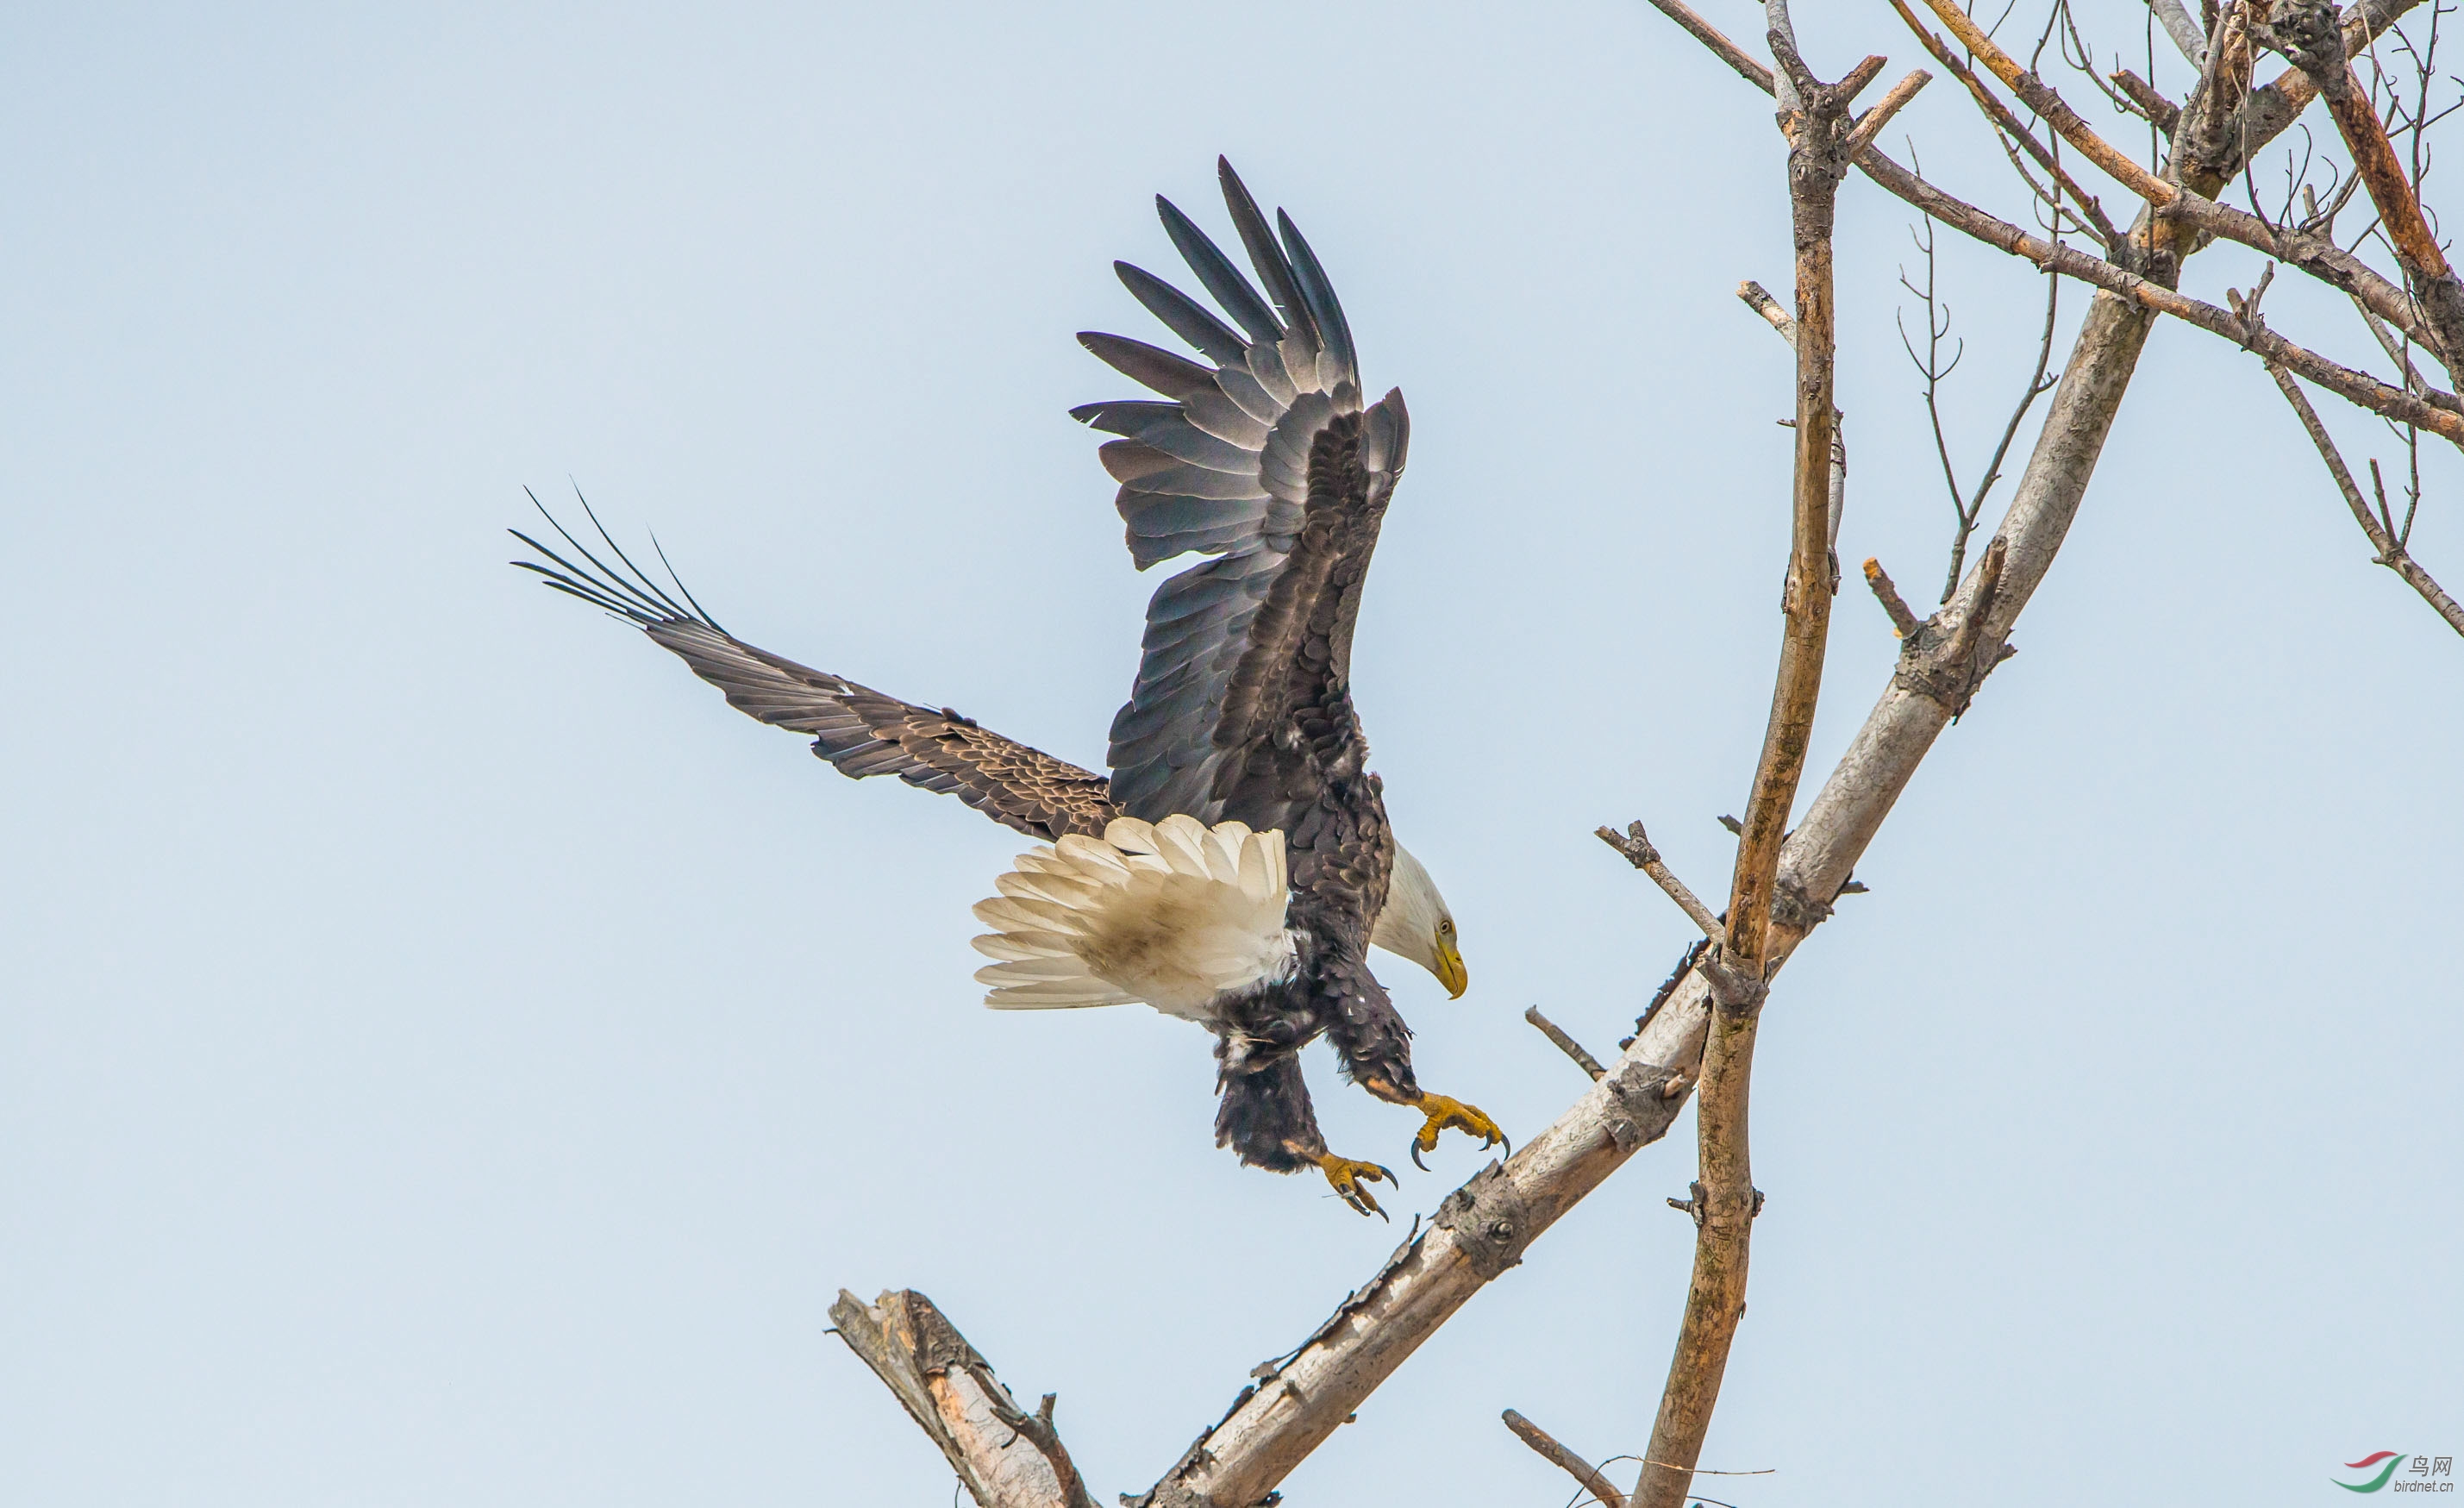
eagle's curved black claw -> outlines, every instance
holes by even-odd
[[[1424,1112],[1424,1124],[1412,1142],[1413,1161],[1426,1171],[1426,1164],[1420,1161],[1419,1153],[1436,1148],[1441,1131],[1448,1128],[1461,1129],[1467,1134],[1481,1137],[1484,1149],[1493,1145],[1505,1144],[1507,1156],[1511,1157],[1511,1145],[1494,1120],[1478,1109],[1449,1097],[1424,1092],[1415,1103]]]
[[[1391,1223],[1391,1218],[1363,1185],[1382,1179],[1391,1186],[1400,1186],[1393,1171],[1377,1164],[1349,1159],[1327,1153],[1316,1159],[1319,1166],[1336,1194],[1350,1207],[1363,1215],[1375,1214]]]

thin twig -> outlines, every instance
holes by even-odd
[[[2037,399],[2057,386],[2047,375],[2057,316],[2060,278],[2049,275],[2047,302],[2035,366],[2010,416],[1972,497],[1962,510],[1961,524],[1954,542],[1949,567],[1940,601],[1947,603],[1961,575],[1969,538],[1979,521],[1986,499],[2002,475],[2002,468],[2020,426]]]
[[[2409,347],[2365,302],[2357,296],[2353,296],[2354,304],[2369,331],[2392,363],[2396,365],[2404,378],[2406,389],[2419,395],[2429,391],[2428,384],[2409,356]]]
[[[1627,1498],[1610,1483],[1598,1469],[1515,1410],[1509,1408],[1503,1411],[1503,1420],[1513,1433],[1538,1454],[1564,1470],[1606,1508],[1627,1508]]]
[[[1524,1019],[1538,1030],[1594,1080],[1601,1079],[1607,1072],[1598,1061],[1568,1033],[1548,1018],[1536,1005],[1527,1009]]]
[[[1628,859],[1636,868],[1644,872],[1670,897],[1704,934],[1716,942],[1727,931],[1722,921],[1666,864],[1659,851],[1650,842],[1640,821],[1630,822],[1626,834],[1620,834],[1605,825],[1595,830],[1595,835]]]

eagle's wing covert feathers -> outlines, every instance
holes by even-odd
[[[815,753],[853,779],[891,773],[922,789],[950,793],[1006,826],[1048,842],[1067,833],[1100,835],[1113,815],[1106,778],[981,727],[954,711],[913,704],[743,643],[719,627],[677,583],[673,596],[650,580],[600,530],[624,570],[609,567],[550,518],[549,522],[587,566],[577,565],[520,531],[510,531],[553,565],[515,562],[543,577],[548,585],[627,618],[724,694],[730,705],[763,722],[813,736]]]

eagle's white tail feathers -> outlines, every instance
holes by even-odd
[[[1287,883],[1282,832],[1256,832],[1235,821],[1209,828],[1186,814],[1154,823],[1116,817],[1101,841],[1072,834],[1021,855],[996,882],[1000,895],[978,903],[974,913],[995,932],[975,939],[976,949],[998,961],[977,972],[994,1009],[1060,1009],[1145,1001],[1171,1014],[1204,1020],[1217,997],[1289,968],[1293,946],[1284,928]]]

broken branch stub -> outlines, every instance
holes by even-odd
[[[1049,1394],[1037,1414],[1022,1410],[980,1356],[929,1298],[913,1291],[887,1291],[869,1307],[843,1289],[829,1314],[843,1341],[876,1374],[948,1459],[960,1483],[981,1508],[1093,1508],[1092,1500],[1051,1424]]]

